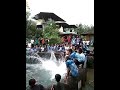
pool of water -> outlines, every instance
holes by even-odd
[[[37,83],[39,83],[43,85],[45,87],[47,87],[52,84],[55,83],[54,76],[55,78],[55,74],[60,74],[63,78],[66,72],[66,67],[65,62],[64,62],[61,60],[57,60],[54,53],[50,53],[52,54],[47,56],[50,56],[46,58],[42,58],[35,54],[36,55],[30,56],[27,55],[26,60],[26,87],[28,87],[28,82],[31,78],[35,78],[37,81]]]
[[[66,72],[66,67],[64,62],[62,61],[57,61],[57,62],[55,61],[56,59],[53,53],[52,53],[50,58],[47,60],[46,61],[43,57],[43,59],[37,56],[37,61],[39,61],[40,59],[41,63],[26,63],[26,90],[28,86],[28,82],[31,78],[35,78],[37,81],[37,83],[39,83],[43,85],[45,87],[47,87],[54,83],[56,83],[54,79],[55,74],[57,74],[57,73],[63,76],[61,77],[64,77],[64,75]],[[84,90],[94,90],[94,83],[90,83],[89,85],[89,82],[94,81],[94,69],[88,69],[87,72],[88,70],[87,75],[87,82],[85,88],[82,89]],[[29,58],[26,59],[29,60]]]
[[[27,67],[26,70],[26,88],[28,86],[28,82],[31,78],[35,78],[37,81],[37,83],[41,83],[42,85],[46,86],[50,84],[50,82],[49,84],[50,80],[51,76],[50,78],[51,74],[50,71],[48,71],[42,68],[40,68],[38,67],[42,65],[38,64],[40,65],[36,64],[32,65],[28,64],[25,66]],[[38,70],[38,68],[39,68],[39,69]]]

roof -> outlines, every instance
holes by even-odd
[[[58,25],[62,26],[64,28],[78,28],[74,25],[70,25],[66,23],[55,23]]]
[[[64,35],[67,34],[65,35],[70,34],[77,35],[77,33],[73,32],[60,32],[60,34]]]
[[[51,18],[52,20],[57,21],[64,21],[65,23],[65,20],[64,20],[55,14],[54,13],[46,12],[40,12],[40,13],[34,16],[33,19],[37,20],[40,19],[44,19],[46,21]]]
[[[69,28],[77,28],[77,26],[73,25],[69,25]]]
[[[56,23],[57,26],[58,24],[60,28],[62,26],[64,28],[78,28],[74,25],[69,25],[66,23]],[[37,25],[37,28],[43,28],[42,25]]]

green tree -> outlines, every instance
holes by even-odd
[[[46,38],[50,39],[49,45],[50,44],[61,43],[61,40],[59,34],[59,30],[57,26],[53,20],[49,19],[44,26],[43,31],[43,37]]]
[[[31,37],[35,36],[36,32],[36,24],[31,20],[27,20],[26,23],[26,38],[33,38]]]
[[[82,24],[78,24],[80,25],[76,25],[77,27],[75,30],[80,37],[81,33],[83,33],[85,29],[84,29]]]
[[[94,32],[94,26],[89,26],[80,24],[76,26],[78,27],[74,30],[78,33],[79,36],[81,36],[82,33],[90,33]]]
[[[42,37],[42,30],[41,29],[37,29],[36,27],[36,23],[30,19],[29,20],[30,12],[28,11],[26,11],[26,38],[31,39],[31,38]]]

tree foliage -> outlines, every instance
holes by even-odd
[[[44,28],[43,32],[44,38],[58,38],[59,34],[59,32],[58,28],[53,20],[49,19],[44,26]]]
[[[32,38],[34,35],[35,37],[36,29],[35,23],[30,20],[27,20],[26,23],[26,37],[28,38]]]
[[[30,19],[29,20],[30,14],[29,8],[30,9],[28,6],[28,4],[26,8],[29,10],[26,10],[26,38],[31,39],[40,38],[38,37],[43,38],[47,38],[51,40],[49,40],[50,42],[49,41],[50,44],[61,43],[61,39],[59,35],[59,29],[53,20],[49,19],[49,20],[45,22],[44,27],[41,29],[37,29],[36,26],[35,22]],[[82,33],[93,32],[94,32],[94,26],[88,26],[80,24],[79,24],[75,30],[78,34],[79,35],[81,36]]]
[[[60,37],[59,36],[59,32],[58,28],[53,20],[49,19],[45,24],[43,28],[44,29],[38,29],[36,28],[36,24],[31,20],[29,20],[29,17],[30,13],[28,12],[26,12],[26,38],[30,38],[29,39],[33,38],[37,38],[41,37],[42,38],[46,38],[50,39],[50,43],[49,41],[50,44],[60,43],[61,41]]]
[[[45,38],[49,38],[50,40],[49,44],[61,43],[61,39],[59,35],[59,30],[57,26],[53,20],[49,19],[44,26],[43,31],[43,37]]]
[[[78,35],[82,36],[80,35],[83,33],[93,33],[94,31],[94,26],[89,26],[80,24],[76,26],[78,27],[74,30],[78,33]]]
[[[28,10],[26,13],[26,38],[31,39],[38,38],[39,37],[43,37],[42,34],[42,30],[36,28],[36,23],[30,19],[29,20],[30,12]]]

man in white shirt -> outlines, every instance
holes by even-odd
[[[31,44],[35,43],[34,42],[34,40],[31,40]]]
[[[66,45],[65,46],[65,50],[68,50],[69,48],[68,44]]]
[[[41,50],[41,52],[44,52],[44,47],[42,45]]]
[[[31,43],[28,43],[28,47],[31,48]]]

